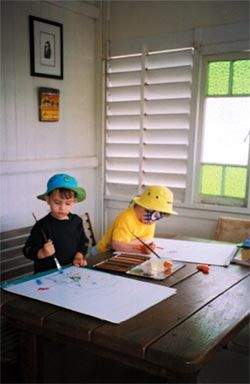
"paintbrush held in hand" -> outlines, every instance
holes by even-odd
[[[63,271],[62,267],[59,262],[56,256],[55,255],[54,253],[53,257],[57,268],[60,273],[63,273]],[[46,235],[44,231],[40,228],[39,229],[42,235],[45,242],[49,241],[48,240]],[[38,221],[34,213],[32,211],[32,214],[36,222]]]
[[[144,245],[144,247],[145,247],[158,257],[160,260],[161,258],[155,251],[151,246],[144,242],[144,241],[134,234],[133,235],[134,237]]]

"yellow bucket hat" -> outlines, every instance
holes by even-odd
[[[134,202],[139,205],[146,209],[151,210],[153,210],[174,215],[175,215],[179,214],[173,210],[173,194],[171,190],[166,187],[158,186],[148,186],[140,196],[135,196],[133,199]]]

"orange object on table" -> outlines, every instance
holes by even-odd
[[[169,267],[170,269],[173,265],[174,264],[170,261],[164,261],[163,266],[168,269]]]
[[[203,265],[201,264],[196,266],[197,270],[201,271],[206,274],[210,273],[209,272],[209,266],[207,265]]]

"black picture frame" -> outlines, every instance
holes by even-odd
[[[63,25],[57,22],[51,21],[33,16],[29,16],[30,45],[30,70],[31,76],[59,79],[63,79]]]

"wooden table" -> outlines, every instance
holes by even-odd
[[[44,340],[51,340],[74,344],[82,349],[157,376],[166,378],[166,382],[196,382],[197,374],[219,347],[227,343],[247,322],[249,318],[249,304],[250,268],[232,264],[228,267],[211,266],[208,274],[197,271],[195,263],[187,265],[163,281],[154,283],[173,287],[177,289],[177,294],[165,300],[134,317],[118,325],[107,322],[48,304],[3,291],[1,303],[2,314],[20,330],[21,334],[20,338],[22,377],[23,382],[46,382],[43,372],[40,353]],[[105,254],[93,259],[93,264],[106,257]]]

